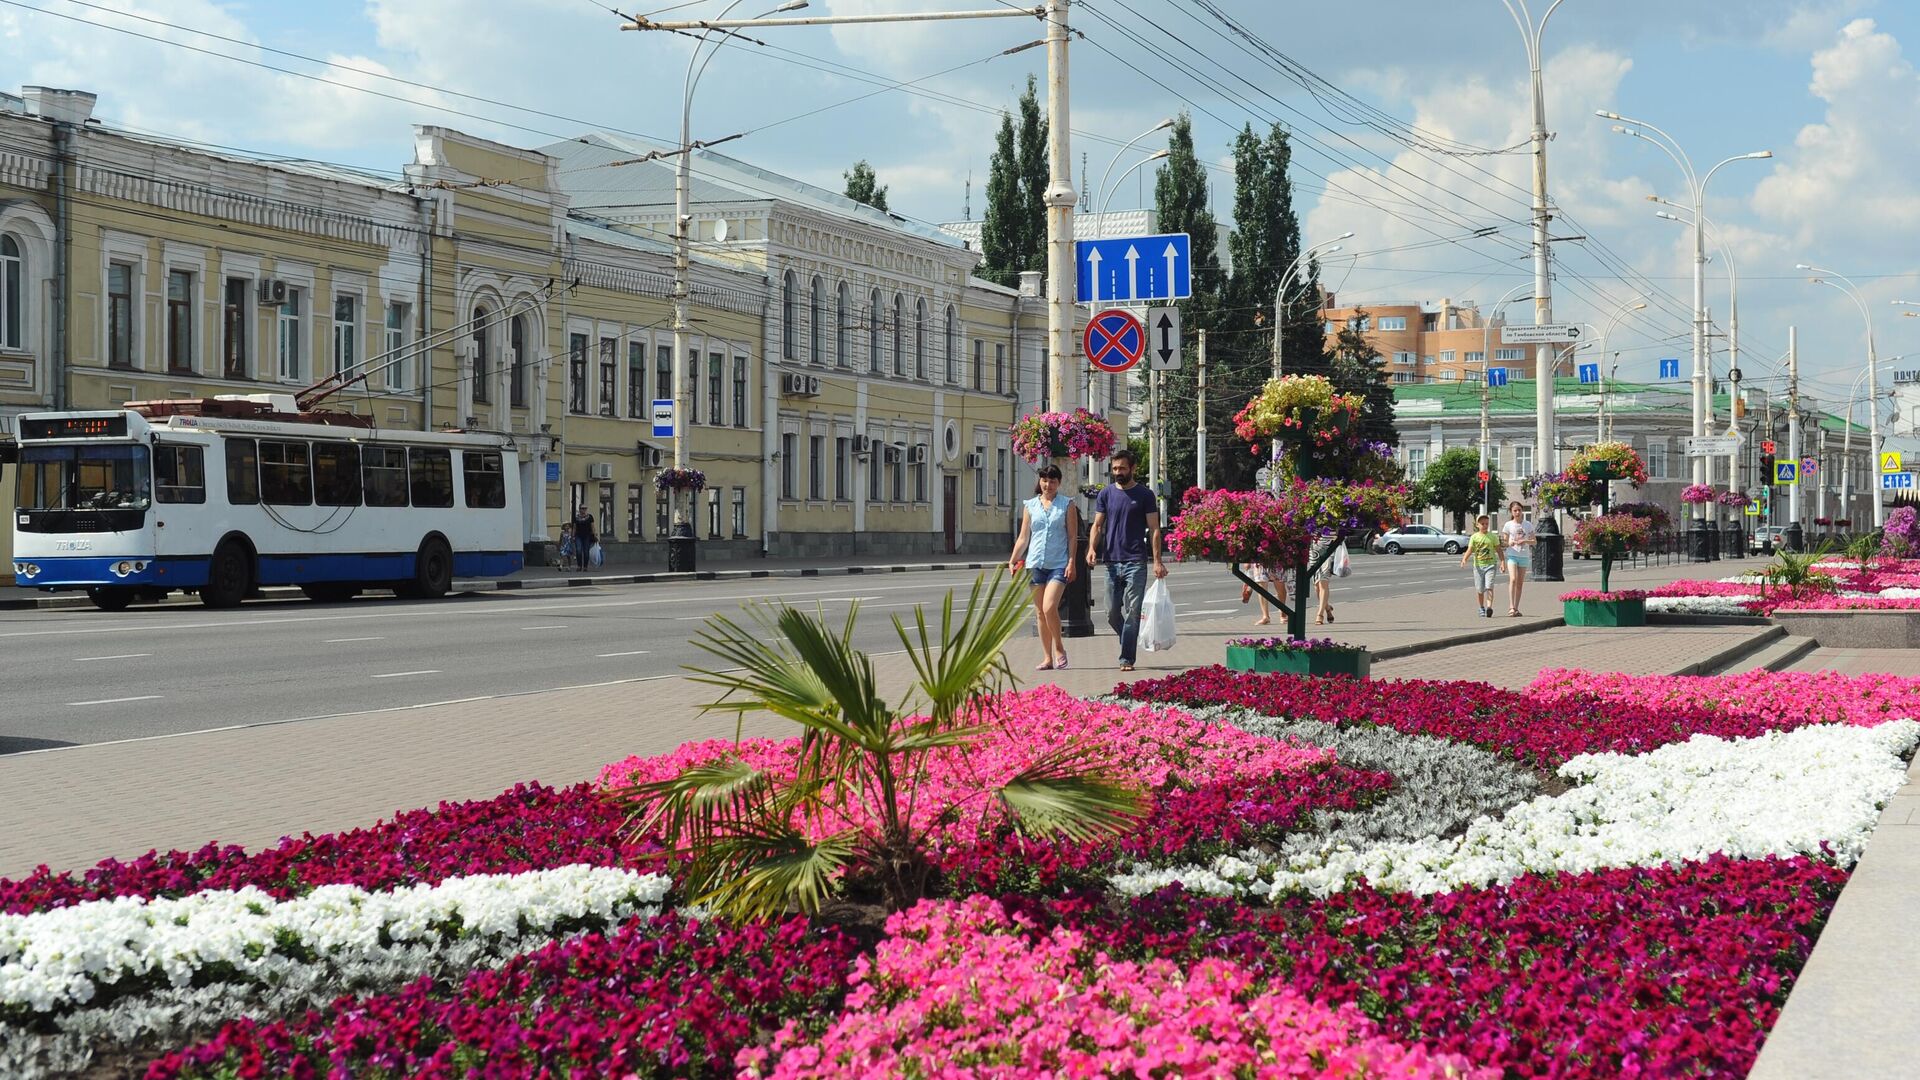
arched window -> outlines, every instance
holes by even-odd
[[[928,373],[926,355],[927,333],[927,306],[924,298],[916,302],[916,314],[914,352],[915,379],[925,380]]]
[[[488,313],[484,306],[477,306],[473,312],[472,321],[475,356],[472,372],[472,400],[476,403],[486,403],[490,402],[489,340]]]
[[[894,302],[893,319],[892,368],[895,376],[905,376],[904,358],[905,311],[903,294],[896,293]]]
[[[839,286],[837,292],[836,327],[836,362],[839,367],[845,368],[850,366],[849,324],[850,294],[849,286],[843,281]]]
[[[820,364],[825,362],[825,355],[823,339],[824,327],[824,285],[822,279],[816,275],[811,282],[809,317],[809,363]]]
[[[24,318],[25,288],[24,283],[25,262],[18,242],[12,235],[0,235],[0,348],[25,351]]]
[[[958,367],[959,342],[956,310],[954,306],[950,305],[946,308],[943,344],[943,359],[945,367],[945,382],[949,384],[957,384],[959,380]]]
[[[510,405],[514,407],[525,407],[527,403],[526,356],[526,315],[516,315],[510,323]]]
[[[881,307],[881,294],[877,288],[871,291],[868,316],[868,351],[870,372],[879,373],[883,370],[882,329],[886,318]]]
[[[783,275],[782,292],[782,357],[791,360],[795,358],[796,344],[796,334],[795,327],[797,310],[795,276],[790,270]]]

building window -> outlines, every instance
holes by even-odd
[[[796,349],[796,330],[797,306],[795,276],[790,270],[782,276],[782,357],[788,360],[795,359]]]
[[[132,292],[133,268],[129,263],[111,263],[108,272],[108,315],[109,363],[112,367],[131,368],[133,364],[134,321]]]
[[[882,327],[884,322],[879,289],[874,289],[870,294],[867,329],[869,369],[871,373],[879,373],[883,371],[882,352]]]
[[[725,373],[725,357],[719,353],[710,353],[708,359],[708,409],[709,425],[718,427],[724,425],[724,400],[723,396]]]
[[[277,316],[278,348],[278,371],[281,378],[291,380],[302,379],[302,290],[289,285],[285,300],[279,307]]]
[[[906,450],[905,443],[895,446],[890,469],[891,501],[895,503],[904,503],[906,499],[906,467],[905,462]]]
[[[1440,362],[1444,364],[1451,364],[1456,362],[1456,350],[1441,350],[1439,357]]]
[[[916,310],[914,349],[914,378],[924,381],[927,377],[926,347],[927,343],[926,320],[926,302],[922,299],[917,301]]]
[[[509,385],[510,407],[527,407],[527,328],[525,315],[515,315],[509,324]]]
[[[749,360],[744,353],[733,356],[733,423],[735,427],[744,428],[749,425],[748,392]]]
[[[1516,348],[1499,348],[1494,351],[1494,359],[1498,361],[1523,361],[1526,357],[1526,350]]]
[[[884,501],[883,480],[884,444],[879,436],[871,436],[869,445],[873,448],[868,457],[867,473],[868,477],[868,501],[873,504]]]
[[[794,433],[782,433],[781,438],[781,493],[783,499],[791,500],[796,498],[796,483],[798,435]]]
[[[734,539],[744,539],[748,538],[747,525],[747,496],[746,489],[742,487],[734,487],[732,491],[732,535]]]
[[[1355,331],[1363,333],[1369,331],[1372,327],[1370,317],[1365,315],[1359,315],[1348,319],[1348,326]]]
[[[252,282],[245,278],[230,277],[225,280],[222,311],[222,375],[229,379],[246,379],[248,375],[248,354],[249,324],[247,316],[248,296]]]
[[[708,513],[709,539],[721,539],[721,492],[717,487],[708,490]]]
[[[333,321],[333,361],[335,374],[349,372],[357,366],[357,299],[350,295],[337,295]]]
[[[950,304],[946,309],[943,342],[943,359],[945,366],[945,382],[950,385],[958,385],[959,341],[956,309]]]
[[[849,498],[850,480],[850,439],[844,436],[835,438],[835,468],[834,499],[843,502]]]
[[[817,274],[812,280],[811,285],[809,311],[809,362],[822,365],[826,359],[823,340],[824,326],[824,283]]]
[[[600,537],[605,540],[617,539],[614,528],[615,488],[614,484],[601,484],[599,496],[599,510],[595,524]]]
[[[825,436],[815,435],[809,438],[809,499],[815,501],[823,500],[825,488]]]
[[[1514,455],[1515,465],[1514,474],[1515,478],[1524,478],[1530,476],[1534,473],[1533,446],[1515,446]]]
[[[686,368],[688,407],[688,424],[696,423],[701,414],[699,403],[700,373],[700,355],[697,349],[689,349],[686,358]]]
[[[665,491],[656,491],[655,500],[655,525],[656,537],[664,539],[670,534],[670,523],[669,494]]]
[[[1426,450],[1422,448],[1408,448],[1407,473],[1409,479],[1418,479],[1423,476],[1426,465]]]
[[[192,319],[194,276],[191,271],[169,270],[168,277],[166,314],[167,336],[167,370],[171,373],[193,373],[193,332]]]
[[[1404,331],[1407,327],[1405,316],[1394,316],[1392,317],[1380,317],[1377,321],[1377,329],[1381,331]]]
[[[1665,479],[1669,478],[1668,465],[1668,446],[1663,443],[1658,444],[1650,443],[1647,447],[1645,460],[1649,479]]]
[[[995,393],[1000,394],[1006,394],[1006,361],[1007,347],[1005,343],[995,343],[994,377]]]
[[[836,364],[842,368],[849,367],[851,362],[849,345],[850,327],[849,321],[850,293],[849,286],[844,281],[837,288],[835,335],[836,343]]]
[[[1484,351],[1469,351],[1464,354],[1464,363],[1471,365],[1481,365],[1485,363],[1485,355]]]
[[[984,348],[984,342],[980,339],[974,339],[972,343],[972,388],[977,391],[984,389],[984,364],[983,360]]]
[[[0,235],[0,348],[24,351],[24,302],[25,290],[24,259],[18,242],[12,235]]]
[[[656,385],[656,395],[658,399],[670,401],[674,399],[672,356],[670,347],[658,344],[655,349]]]
[[[477,404],[489,403],[491,388],[489,314],[483,307],[475,307],[472,318],[474,357],[472,367],[471,389],[472,399]],[[582,405],[575,411],[584,411],[584,354],[581,359],[582,371],[582,385],[575,391],[582,398]]]
[[[928,502],[928,444],[921,444],[916,447],[920,454],[920,460],[912,466],[913,476],[914,497],[916,502],[923,503]]]
[[[1409,373],[1405,372],[1395,372],[1393,375],[1393,382],[1403,384],[1411,381],[1411,377]]]
[[[998,505],[1006,505],[1008,501],[1009,485],[1009,451],[1005,448],[999,448],[996,452],[995,498]]]
[[[629,538],[637,540],[645,536],[645,511],[646,507],[644,495],[645,487],[639,484],[629,484],[628,489],[628,510],[627,531]]]
[[[568,391],[568,408],[571,413],[584,414],[587,410],[587,368],[588,336],[583,333],[569,334]]]
[[[1430,355],[1422,355],[1420,362],[1422,366],[1431,366],[1434,362],[1434,357]]]
[[[976,445],[972,456],[981,464],[973,470],[974,476],[974,502],[976,506],[984,506],[986,502],[986,477],[987,471],[985,465],[986,457],[984,445]]]
[[[631,340],[628,345],[628,417],[633,418],[646,418],[650,416],[649,404],[646,393],[647,383],[647,369],[644,343]],[[637,536],[639,530],[631,530]]]
[[[1403,351],[1398,351],[1393,354],[1393,359],[1396,364],[1412,364],[1414,357],[1411,352]]]
[[[605,337],[600,340],[599,353],[599,386],[598,411],[601,416],[616,416],[617,386],[617,338]]]
[[[386,381],[389,388],[399,390],[408,387],[407,369],[410,358],[404,355],[407,347],[410,327],[410,304],[390,301],[386,310],[383,346],[387,358]]]
[[[895,376],[905,376],[904,358],[904,340],[905,322],[904,295],[896,293],[894,301],[892,321],[893,338],[892,343],[892,371]]]

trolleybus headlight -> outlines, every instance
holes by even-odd
[[[37,576],[40,571],[40,567],[36,564],[28,562],[15,562],[13,565],[16,576],[32,577]]]

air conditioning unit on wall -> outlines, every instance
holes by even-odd
[[[887,464],[896,463],[902,460],[905,448],[903,444],[885,444],[884,448],[883,459]]]
[[[657,468],[661,466],[663,458],[663,450],[640,441],[637,445],[637,454],[640,466],[644,468]]]
[[[257,290],[257,300],[259,304],[277,306],[285,304],[288,298],[288,284],[283,280],[271,278],[263,278],[258,281]]]
[[[605,462],[590,463],[589,470],[590,479],[603,481],[612,479],[613,468],[611,463]]]
[[[783,374],[781,378],[781,391],[783,395],[794,396],[817,396],[821,390],[819,377],[802,374]]]
[[[984,469],[985,465],[985,454],[981,452],[968,453],[966,460],[966,467],[974,470]]]
[[[926,464],[928,457],[928,447],[923,444],[915,444],[908,449],[908,464]]]
[[[856,434],[854,438],[854,443],[853,447],[855,454],[864,456],[872,454],[872,440],[870,436],[865,434]]]

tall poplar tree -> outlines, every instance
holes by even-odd
[[[979,269],[980,276],[1006,286],[1016,286],[1020,270],[1045,269],[1046,206],[1045,193],[1048,185],[1047,122],[1041,117],[1036,80],[1031,75],[1017,106],[1018,122],[1012,113],[1003,113],[985,191],[986,206],[981,238],[983,261]]]
[[[862,203],[883,211],[888,211],[887,187],[878,185],[875,171],[865,159],[861,159],[843,176],[845,183],[844,195],[851,200]]]
[[[1224,281],[1216,249],[1217,226],[1210,208],[1211,194],[1204,167],[1194,148],[1190,115],[1181,113],[1170,132],[1167,162],[1156,172],[1155,209],[1159,231],[1188,234],[1191,242],[1192,298],[1181,303],[1184,353],[1180,370],[1166,373],[1162,381],[1162,408],[1165,419],[1167,475],[1171,492],[1176,498],[1196,482],[1197,343],[1200,329],[1212,330],[1217,320]],[[1217,402],[1209,413],[1219,412]]]

